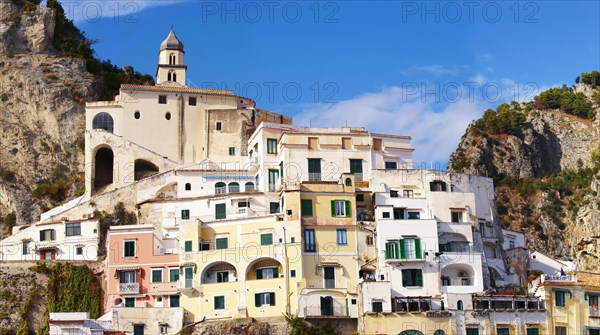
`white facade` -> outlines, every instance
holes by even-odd
[[[97,220],[92,219],[90,220],[57,222],[39,223],[31,226],[24,227],[22,226],[13,228],[13,234],[0,242],[0,261],[34,261],[42,259],[71,260],[92,261],[97,260],[98,254],[99,232],[99,224]]]
[[[101,335],[110,330],[101,322],[90,320],[88,312],[61,312],[59,313],[53,312],[49,314],[49,335],[63,335],[67,334],[71,335]]]
[[[503,250],[511,250],[517,248],[526,248],[525,239],[524,234],[520,232],[507,229],[502,229],[503,239]]]

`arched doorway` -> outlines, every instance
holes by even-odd
[[[423,335],[423,333],[417,330],[405,330],[400,333],[400,335]]]
[[[95,155],[94,162],[94,183],[93,181],[94,191],[105,186],[113,183],[113,174],[114,156],[113,152],[110,148],[104,147],[97,150]]]

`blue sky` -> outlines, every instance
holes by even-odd
[[[445,163],[470,122],[481,115],[485,109],[510,100],[529,100],[541,90],[564,83],[572,84],[576,76],[582,72],[600,69],[600,7],[598,1],[498,1],[494,2],[464,1],[379,1],[310,2],[140,1],[65,1],[66,10],[88,37],[97,40],[95,47],[98,56],[119,65],[131,65],[138,71],[155,74],[159,46],[172,25],[185,46],[189,86],[225,88],[255,99],[259,107],[292,116],[298,124],[317,126],[363,126],[371,131],[413,136],[416,161]]]

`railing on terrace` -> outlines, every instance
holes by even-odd
[[[309,181],[321,181],[321,173],[308,173],[309,179]]]
[[[123,294],[138,294],[140,291],[140,287],[139,283],[135,282],[137,283],[119,283],[117,289],[118,293]]]
[[[600,310],[598,306],[589,306],[589,316],[592,317],[600,317]]]
[[[474,277],[442,277],[442,286],[472,286],[474,282]]]
[[[515,296],[483,296],[474,298],[474,310],[492,310],[496,311],[519,310],[528,310],[530,311],[545,310],[545,301],[538,298],[521,296],[523,297]]]
[[[472,248],[469,242],[455,241],[451,242],[450,242],[439,244],[439,250],[443,252],[471,252]]]
[[[304,312],[305,317],[349,317],[348,308],[344,305],[336,305],[334,306],[325,306],[317,307],[319,306],[305,307]]]

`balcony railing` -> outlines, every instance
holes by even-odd
[[[321,173],[310,173],[308,174],[309,176],[309,181],[321,181]]]
[[[589,316],[592,317],[600,317],[600,310],[598,306],[589,306]]]
[[[363,173],[354,173],[354,175],[355,181],[359,182],[363,181]]]
[[[474,282],[474,278],[472,277],[442,277],[442,286],[472,286]]]
[[[471,252],[472,250],[469,242],[455,241],[451,242],[449,242],[441,244],[439,244],[439,250],[443,252]]]
[[[117,290],[119,294],[138,294],[140,291],[140,287],[139,283],[135,282],[137,283],[119,283],[118,286]]]
[[[221,187],[216,187],[215,190],[215,194],[223,194],[227,193],[227,187],[225,186]]]
[[[350,317],[346,306],[342,305],[335,305],[337,306],[332,306],[324,307],[326,306],[318,307],[319,306],[311,307],[305,307],[304,312],[305,317]]]

